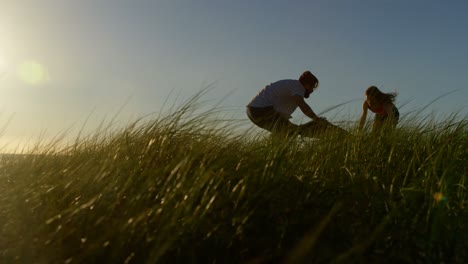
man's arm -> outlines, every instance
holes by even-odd
[[[311,108],[304,100],[304,98],[299,95],[294,95],[293,97],[296,103],[303,113],[307,116],[315,121],[321,121],[322,119],[315,114]]]

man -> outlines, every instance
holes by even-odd
[[[308,98],[313,91],[317,88],[319,83],[317,78],[309,71],[305,71],[298,80],[287,79],[278,81],[270,84],[265,87],[254,97],[250,101],[247,106],[247,115],[252,122],[256,125],[271,132],[285,134],[301,133],[302,127],[294,124],[290,122],[291,114],[299,107],[304,114],[315,121],[319,124],[324,120],[316,115],[308,104],[303,99]]]

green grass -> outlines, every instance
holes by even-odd
[[[363,134],[346,140],[332,135],[320,140],[285,139],[276,141],[260,136],[243,135],[233,132],[238,124],[227,125],[213,117],[216,111],[194,113],[195,99],[168,114],[148,121],[142,120],[122,129],[102,129],[94,135],[79,138],[66,148],[58,147],[58,143],[44,144],[25,154],[2,156],[0,163],[0,263],[170,263],[176,262],[201,263],[293,263],[465,263],[468,259],[468,215],[467,168],[468,146],[467,119],[453,117],[444,122],[414,121],[403,122],[397,130],[386,136]]]

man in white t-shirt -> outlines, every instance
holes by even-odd
[[[247,106],[247,114],[250,120],[256,125],[271,132],[276,132],[289,134],[294,133],[299,133],[300,126],[296,125],[289,121],[293,112],[299,107],[304,114],[318,123],[323,122],[322,118],[318,117],[304,100],[304,98],[308,98],[313,91],[317,88],[319,83],[317,78],[309,71],[305,71],[298,80],[294,80],[290,79],[277,81],[266,86],[255,96],[251,100]]]

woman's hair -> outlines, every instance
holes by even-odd
[[[372,96],[376,98],[376,100],[380,102],[381,103],[391,102],[393,103],[394,102],[397,95],[397,93],[384,93],[379,90],[376,86],[371,86],[367,88],[366,92],[366,96]]]
[[[318,87],[319,82],[317,78],[309,71],[304,71],[306,72],[303,72],[299,79],[300,83],[304,85],[305,84],[310,84],[314,89]]]

